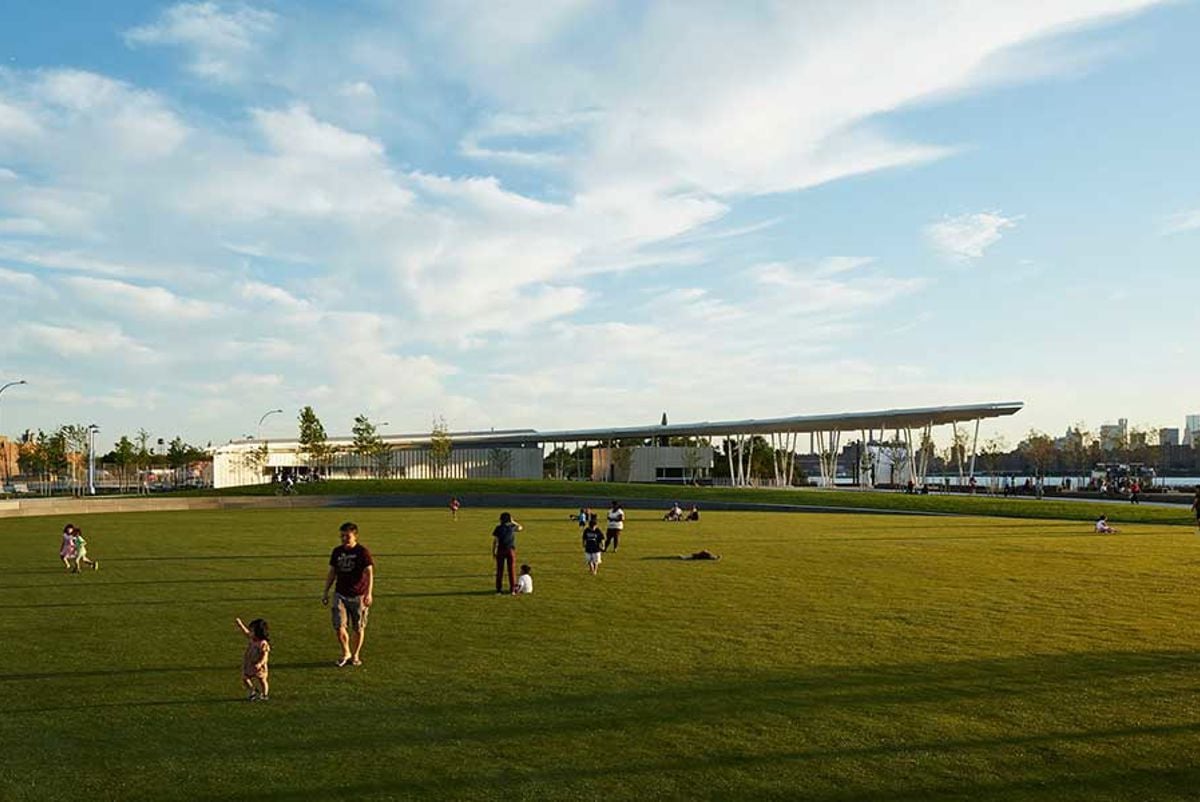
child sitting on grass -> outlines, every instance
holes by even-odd
[[[1116,533],[1118,530],[1110,525],[1107,521],[1106,515],[1101,515],[1095,525],[1095,532],[1107,534]]]
[[[533,586],[531,574],[531,568],[527,563],[520,566],[520,574],[518,578],[517,586],[512,590],[513,595],[528,594],[532,594],[533,590]]]
[[[253,619],[247,628],[240,618],[235,618],[236,624],[248,640],[243,659],[242,676],[243,686],[249,691],[247,701],[267,701],[269,697],[268,663],[270,650],[268,623],[262,619]]]

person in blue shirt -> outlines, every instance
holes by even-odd
[[[503,512],[500,516],[499,523],[493,530],[492,554],[496,564],[495,585],[497,594],[503,593],[502,577],[506,566],[509,582],[509,592],[515,594],[516,590],[515,568],[516,548],[516,533],[522,530],[522,526],[514,520],[509,512]]]

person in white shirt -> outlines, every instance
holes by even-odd
[[[512,590],[513,595],[532,594],[533,590],[533,586],[530,566],[527,564],[523,564],[520,569],[520,573],[516,587]]]
[[[607,514],[607,525],[605,541],[603,551],[607,552],[611,549],[614,553],[618,548],[620,535],[623,529],[625,514],[618,501],[614,500],[611,503],[611,508]]]
[[[1095,532],[1107,534],[1116,533],[1118,530],[1108,524],[1106,515],[1101,515],[1095,525]]]

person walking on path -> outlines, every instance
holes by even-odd
[[[342,667],[351,664],[355,666],[361,665],[361,653],[369,609],[373,603],[374,563],[370,550],[358,542],[358,526],[348,521],[339,528],[341,544],[331,552],[322,603],[328,607],[330,602],[330,588],[336,585],[333,598],[332,621],[342,653],[335,665]],[[352,642],[348,630],[354,633]]]
[[[623,530],[625,514],[619,502],[614,499],[611,503],[611,507],[607,514],[607,526],[604,546],[603,551],[607,552],[611,549],[614,553],[618,548],[620,536]]]
[[[519,523],[513,520],[510,512],[504,512],[500,514],[499,523],[493,530],[492,554],[495,561],[495,586],[497,595],[503,593],[502,579],[506,567],[510,593],[516,594],[516,586],[514,565],[516,556],[516,533],[524,529]]]
[[[1130,504],[1140,504],[1141,485],[1139,480],[1135,478],[1131,483],[1130,488]]]

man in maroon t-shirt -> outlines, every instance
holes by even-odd
[[[341,545],[333,549],[329,563],[329,569],[321,604],[328,606],[330,587],[336,584],[332,612],[332,620],[343,655],[336,664],[339,668],[349,664],[361,665],[360,653],[365,635],[368,611],[373,602],[374,562],[369,550],[357,542],[358,529],[356,524],[347,522],[340,527]],[[352,651],[347,628],[348,623],[354,634]]]

